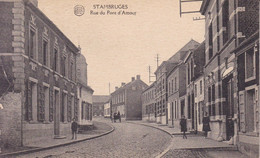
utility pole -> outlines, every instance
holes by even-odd
[[[159,54],[157,54],[156,57],[157,69],[159,65]]]
[[[109,83],[109,96],[110,94],[110,81]]]

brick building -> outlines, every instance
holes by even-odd
[[[61,138],[70,133],[70,123],[73,117],[77,117],[78,113],[77,98],[76,69],[76,58],[79,50],[55,25],[52,21],[45,16],[37,7],[37,1],[11,0],[10,1],[0,0],[0,28],[0,64],[2,69],[0,85],[1,89],[1,95],[0,102],[4,108],[0,112],[1,145],[5,147],[26,145],[31,142],[42,140],[47,137]]]
[[[154,83],[151,84],[151,85],[142,92],[142,120],[145,121],[155,122],[156,117],[155,114],[155,90]]]
[[[239,145],[241,151],[250,153],[251,154],[258,154],[257,146],[259,146],[258,138],[257,126],[259,118],[257,116],[259,104],[257,107],[258,99],[254,96],[258,95],[257,88],[259,84],[258,78],[253,76],[259,76],[256,71],[259,67],[257,59],[259,53],[257,47],[259,24],[259,0],[253,0],[248,1],[240,0],[221,0],[212,1],[204,0],[200,10],[202,14],[206,16],[205,35],[206,57],[204,73],[205,83],[205,95],[206,111],[210,113],[211,127],[212,131],[209,135],[211,138],[219,140],[229,140],[230,143]]]
[[[123,118],[124,116],[126,120],[141,120],[142,118],[142,104],[141,97],[143,90],[147,88],[149,86],[141,80],[140,75],[137,75],[135,80],[135,76],[134,78],[133,76],[131,82],[127,83],[128,84],[122,83],[120,88],[116,87],[115,91],[112,93],[111,94],[111,98],[112,104],[111,109],[112,107],[112,113],[118,112],[119,111]]]
[[[185,65],[183,62],[179,62],[181,63],[176,64],[172,70],[171,70],[167,76],[168,92],[168,126],[178,129],[180,129],[179,122],[181,118],[182,115],[186,116],[187,119],[187,106],[185,106],[185,102],[186,86],[186,70]]]
[[[78,55],[77,56],[77,60],[76,64],[77,72],[77,78],[78,104],[78,122],[80,126],[84,126],[92,124],[93,108],[92,96],[94,91],[88,84],[87,67],[87,65],[85,57],[81,54],[80,54]]]
[[[197,78],[198,77],[203,74],[203,70],[205,58],[205,44],[203,41],[203,43],[193,50],[190,50],[188,54],[184,60],[185,65],[186,69],[186,100],[188,113],[187,114],[187,126],[189,130],[192,130],[197,131],[197,114],[201,111],[197,111],[197,108],[198,104],[197,104],[195,104],[195,98],[197,94],[196,92],[197,90],[197,85],[194,84],[194,82]],[[200,105],[204,103],[201,103],[199,104]]]
[[[110,97],[109,95],[93,95],[93,116],[104,116],[104,107],[105,103],[107,103],[109,101]]]
[[[244,35],[244,39],[240,39],[238,46],[234,51],[236,58],[236,65],[234,70],[237,75],[237,79],[234,86],[237,86],[237,94],[238,98],[236,102],[234,102],[235,106],[239,108],[239,122],[238,120],[239,125],[237,129],[238,131],[238,146],[241,151],[246,153],[250,156],[254,156],[259,157],[259,93],[259,1],[251,1],[251,4],[242,2],[238,4],[241,7],[245,7],[246,12],[242,12],[238,17],[239,21],[245,22],[239,26],[237,30]]]
[[[184,46],[177,52],[171,57],[166,61],[165,61],[159,66],[155,72],[156,78],[155,86],[156,90],[156,95],[155,99],[156,103],[156,122],[164,124],[168,124],[169,117],[168,116],[168,112],[169,112],[167,104],[168,102],[167,88],[168,86],[167,76],[172,69],[173,69],[175,65],[183,61],[188,52],[187,51],[196,47],[200,44],[199,43],[192,39]]]

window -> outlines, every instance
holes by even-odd
[[[67,105],[67,94],[63,93],[62,94],[62,102],[60,108],[61,108],[60,111],[60,118],[61,122],[65,122],[65,118],[66,118],[65,114]]]
[[[171,85],[169,81],[168,86],[168,92],[170,95],[171,91],[170,93]]]
[[[191,61],[191,69],[190,67],[191,71],[191,82],[193,80],[194,74],[194,70],[193,72],[194,66],[192,58]]]
[[[25,119],[28,121],[36,120],[35,116],[34,112],[36,108],[37,110],[37,84],[31,81],[28,81],[27,86],[27,104],[25,105],[26,107]]]
[[[214,101],[214,103],[212,105],[212,115],[215,116],[216,115],[215,106],[215,85],[212,85],[212,101]]]
[[[72,81],[73,77],[72,79],[73,76],[73,71],[74,73],[73,66],[74,64],[72,60],[70,63],[70,71],[69,76]]]
[[[43,97],[44,107],[46,111],[45,114],[45,120],[49,120],[49,116],[48,113],[49,115],[49,111],[50,99],[49,98],[50,94],[49,96],[50,92],[48,87],[44,87],[44,96]]]
[[[211,23],[208,29],[208,33],[209,37],[208,35],[209,45],[209,54],[208,59],[210,60],[213,56],[213,32],[212,23]]]
[[[61,75],[65,76],[66,74],[65,75],[66,69],[66,58],[67,57],[63,56],[61,58]]]
[[[208,108],[209,112],[209,116],[211,116],[211,87],[208,87],[208,101],[209,107]]]
[[[36,60],[36,43],[37,45],[36,38],[36,30],[32,28],[30,28],[29,35],[30,39],[29,37],[29,57]]]
[[[174,81],[175,92],[176,90],[177,92],[177,78],[175,76]]]
[[[191,98],[189,94],[188,99],[188,119],[192,118],[191,117]]]
[[[56,47],[54,50],[54,55],[53,68],[54,71],[58,71],[58,50]]]
[[[202,94],[202,85],[203,87],[202,83],[202,79],[200,82],[200,94]]]
[[[48,64],[48,42],[45,40],[43,40],[43,65],[47,66]]]
[[[188,70],[187,72],[188,74],[187,73],[188,78],[188,84],[190,84],[190,66],[189,62],[187,66]]]
[[[254,48],[249,49],[247,52],[246,50],[245,57],[245,75],[246,79],[254,79],[255,77],[256,66],[255,57],[256,59],[255,55]]]
[[[222,16],[223,32],[223,45],[228,41],[229,37],[228,30],[229,32],[229,0],[225,0],[224,4],[223,2],[222,12]]]
[[[81,118],[83,121],[84,117],[84,103],[82,101],[81,106]]]
[[[195,97],[197,97],[197,84],[195,84],[194,92],[195,90],[194,94],[195,92]]]

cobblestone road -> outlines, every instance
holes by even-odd
[[[115,131],[105,136],[91,140],[86,141],[67,146],[52,149],[20,156],[19,157],[29,158],[33,157],[34,158],[38,157],[39,158],[61,158],[59,157],[66,158],[86,157],[89,158],[149,158],[154,157],[167,148],[171,141],[171,137],[167,134],[159,130],[144,126],[140,125],[133,124],[122,122],[124,123],[114,123]]]

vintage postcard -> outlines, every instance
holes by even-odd
[[[181,158],[231,158],[259,158],[259,81],[259,0],[92,0],[0,0],[0,157],[43,158]]]

